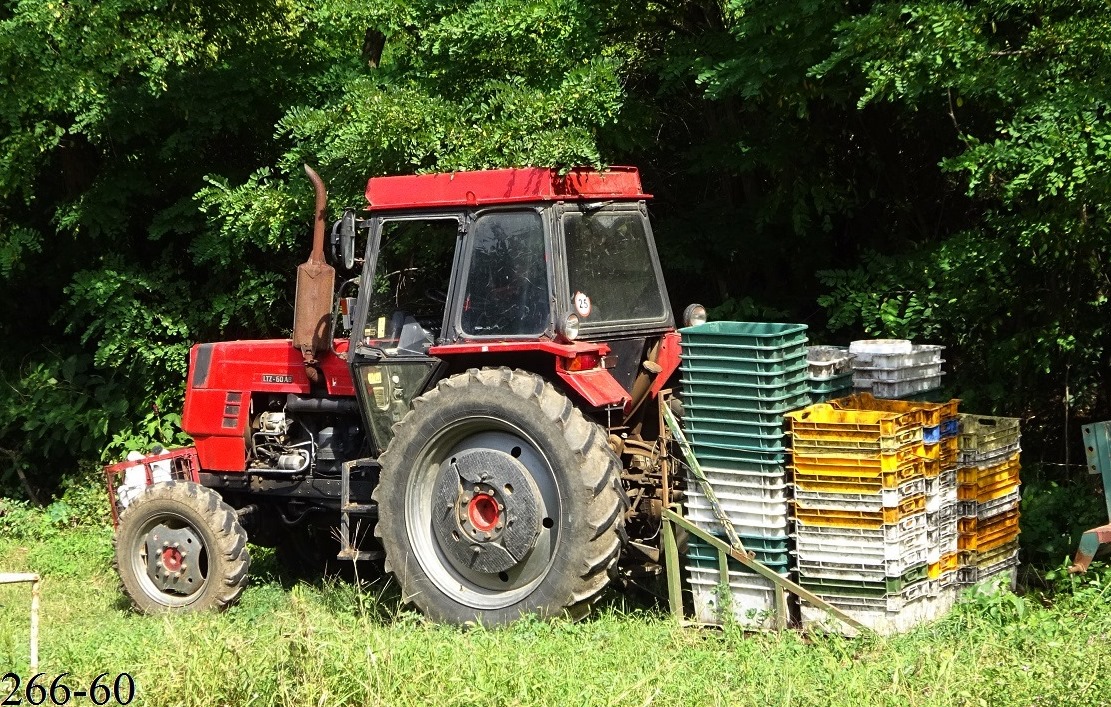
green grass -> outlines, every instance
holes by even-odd
[[[398,704],[467,705],[535,704],[546,705],[952,705],[1111,704],[1111,596],[1098,575],[1058,595],[1052,605],[1029,597],[1019,602],[985,599],[961,605],[945,619],[901,636],[852,639],[795,633],[749,635],[739,630],[682,629],[660,612],[632,610],[615,603],[583,623],[523,621],[497,632],[436,626],[398,607],[394,595],[373,585],[364,593],[347,584],[283,586],[264,552],[255,566],[260,571],[238,605],[225,614],[146,617],[133,613],[120,593],[111,566],[111,535],[106,529],[69,529],[37,542],[0,537],[0,571],[37,571],[44,575],[40,669],[52,676],[68,670],[70,686],[87,684],[99,673],[131,672],[138,686],[137,705],[279,705]],[[0,670],[27,674],[27,586],[0,586]]]

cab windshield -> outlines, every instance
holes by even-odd
[[[616,323],[651,322],[666,318],[668,312],[645,225],[645,218],[639,210],[607,210],[568,212],[562,220],[565,237],[571,306],[570,311],[578,315],[582,329],[593,329]]]

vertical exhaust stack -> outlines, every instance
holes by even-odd
[[[335,284],[335,269],[324,260],[324,240],[327,194],[322,180],[316,172],[306,164],[305,170],[315,188],[315,212],[312,250],[307,261],[298,266],[293,333],[292,341],[294,348],[302,352],[307,374],[311,382],[318,383],[321,375],[317,367],[317,354],[329,349],[330,320]]]

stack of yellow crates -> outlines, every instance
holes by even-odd
[[[1020,487],[1020,420],[1013,418],[961,415],[960,421],[958,482],[959,564],[959,580],[962,585],[974,584],[1004,573],[1013,589],[1017,577]]]
[[[956,400],[941,405],[876,399],[865,393],[816,405],[785,415],[791,422],[795,551],[800,584],[874,629],[883,632],[900,631],[949,609],[956,595]],[[802,622],[830,625],[823,613],[803,603]],[[953,552],[943,554],[943,533]],[[942,472],[944,454],[946,473]]]

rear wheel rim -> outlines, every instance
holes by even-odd
[[[427,577],[444,595],[461,604],[482,611],[503,609],[518,603],[531,594],[550,572],[555,560],[561,532],[559,520],[562,516],[563,502],[559,480],[552,464],[535,440],[516,425],[496,418],[477,416],[458,420],[444,427],[426,443],[414,461],[405,492],[404,506],[406,532],[416,560]],[[512,455],[527,469],[538,491],[536,499],[542,521],[539,533],[528,555],[510,569],[495,573],[483,573],[464,567],[446,551],[432,526],[433,488],[442,465],[456,455],[472,449],[493,449]],[[467,513],[474,511],[480,524],[496,523],[499,516],[479,494],[468,504]]]

